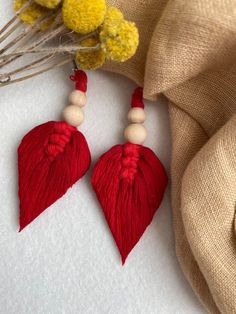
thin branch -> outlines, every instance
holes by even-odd
[[[39,29],[40,31],[41,26],[55,15],[51,13],[46,16],[40,19],[35,23],[32,25],[25,27],[23,31],[15,38],[10,42],[3,48],[0,50],[0,54],[4,53],[10,48],[20,43],[22,39],[26,38],[26,37],[34,35]]]
[[[20,15],[24,11],[32,4],[33,0],[29,0],[28,3],[27,3],[20,8],[20,10],[18,10],[15,14],[15,15],[10,21],[6,23],[4,27],[3,26],[1,30],[0,31],[0,35],[1,35],[15,22]],[[1,41],[1,37],[0,39]]]
[[[44,34],[40,39],[30,46],[29,45],[28,49],[33,49],[42,45],[46,43],[61,33],[62,34],[66,29],[66,28],[63,24],[59,26],[59,27],[49,31]],[[8,55],[7,55],[3,58],[5,59],[1,62],[0,63],[0,68],[14,61],[20,57],[22,56],[20,55],[19,55],[11,57]],[[0,56],[0,60],[2,57],[4,56]]]
[[[98,45],[91,47],[75,46],[77,45],[69,46],[65,46],[53,48],[41,48],[27,49],[18,51],[4,55],[0,56],[0,59],[3,58],[16,56],[28,54],[42,53],[45,54],[63,54],[65,53],[74,54],[78,51],[91,52],[89,51],[99,50],[101,45],[100,44],[96,44]]]
[[[44,73],[50,70],[64,65],[72,61],[72,57],[65,59],[64,60],[53,64],[41,70],[25,76],[23,77],[18,78],[13,80],[12,81],[10,77],[8,81],[6,81],[2,80],[2,84],[0,79],[0,87],[2,87],[15,83],[23,81],[27,79],[29,79],[33,77]]]
[[[9,72],[3,76],[7,77],[32,69],[39,67],[41,65],[42,65],[47,62],[54,56],[53,54],[49,54],[30,63],[10,72]],[[1,73],[0,76],[1,78]]]
[[[42,57],[21,67],[10,72],[4,75],[7,77],[23,72],[27,71],[28,70],[36,68],[43,64],[47,62],[56,55],[53,54],[49,54],[47,55]],[[72,39],[68,39],[64,44],[68,44],[72,42]]]
[[[78,39],[78,34],[74,32],[72,32],[70,36],[72,41],[74,42],[78,42],[76,41],[80,42],[86,39],[90,38],[94,36],[97,36],[99,34],[97,30],[94,31],[89,33],[81,36]]]
[[[30,63],[25,65],[6,74],[5,75],[6,78],[19,73],[24,72],[28,70],[36,68],[45,63],[55,56],[55,54],[49,54],[47,55],[42,57]],[[80,42],[89,37],[91,37],[98,34],[96,33],[98,32],[94,31],[89,34],[84,35],[78,38],[78,35],[74,36],[71,36],[74,34],[68,33],[66,34],[69,36],[69,40],[68,40],[62,44],[66,45],[74,42],[75,44]],[[59,41],[61,45],[62,43],[62,37],[61,35]],[[77,39],[77,43],[76,41]]]
[[[59,27],[49,31],[37,41],[28,48],[29,49],[33,49],[40,46],[40,45],[44,44],[50,40],[54,38],[61,33],[66,30],[66,28],[64,24],[60,24]]]
[[[1,43],[5,40],[14,32],[15,32],[16,28],[17,30],[19,26],[23,25],[23,22],[22,21],[18,21],[15,25],[13,25],[11,29],[4,35],[0,38],[0,43]]]

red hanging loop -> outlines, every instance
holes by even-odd
[[[87,89],[87,84],[88,80],[87,75],[84,71],[75,69],[74,74],[70,76],[70,78],[74,83],[75,81],[75,89],[78,90],[82,91],[82,92],[86,93]]]
[[[132,97],[131,105],[133,108],[137,107],[135,108],[140,108],[144,109],[143,94],[143,88],[141,87],[137,87],[134,91]]]

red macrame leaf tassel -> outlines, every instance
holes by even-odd
[[[164,167],[153,151],[146,147],[129,143],[122,145],[117,145],[113,147],[101,157],[95,167],[92,179],[92,184],[104,212],[107,221],[121,255],[123,265],[128,255],[137,243],[147,227],[151,222],[155,213],[160,205],[167,185],[168,179]]]
[[[30,223],[47,208],[66,193],[69,188],[83,176],[90,166],[91,160],[90,152],[86,141],[83,135],[76,128],[71,126],[65,122],[56,122],[52,121],[38,126],[29,132],[23,139],[18,149],[19,186],[20,212],[20,231],[26,227]]]

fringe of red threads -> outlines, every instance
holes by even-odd
[[[156,211],[162,200],[168,179],[164,167],[158,158],[149,148],[134,144],[128,143],[122,145],[117,145],[113,147],[101,157],[95,167],[92,177],[92,184],[103,210],[107,221],[121,255],[122,260],[122,264],[124,264],[128,255],[137,243],[147,227],[151,222]]]
[[[91,160],[90,152],[86,141],[82,133],[65,122],[57,122],[51,121],[36,127],[27,134],[23,139],[19,147],[18,152],[19,184],[20,214],[20,231],[23,229],[58,199],[64,195],[68,189],[84,175],[90,166]]]

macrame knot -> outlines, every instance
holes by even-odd
[[[141,87],[137,87],[134,91],[132,96],[132,100],[131,105],[133,108],[140,108],[144,109],[143,94],[143,88]]]
[[[137,174],[138,162],[139,158],[140,154],[139,155],[140,146],[138,145],[133,144],[129,143],[126,143],[124,146],[123,154],[122,159],[121,178],[124,179],[128,180],[129,182],[133,182],[136,172]]]
[[[71,126],[65,122],[59,122],[54,125],[53,133],[50,135],[46,149],[46,151],[47,155],[53,158],[55,158],[58,154],[63,152],[65,148],[66,144],[70,143],[71,135],[76,131],[76,127]]]
[[[75,89],[78,90],[79,90],[85,93],[87,92],[87,83],[88,81],[87,76],[85,72],[81,70],[75,70],[73,75],[70,76],[70,78],[74,83],[75,81]]]

